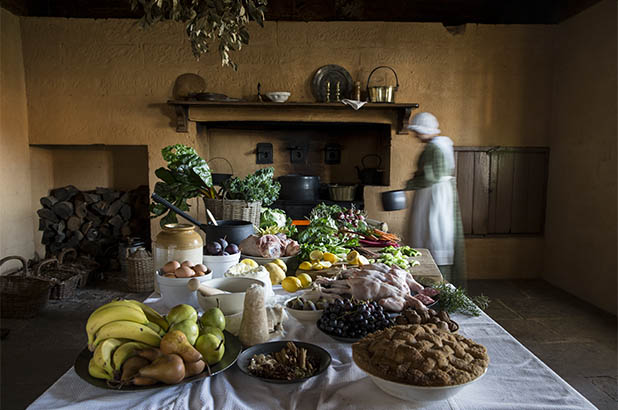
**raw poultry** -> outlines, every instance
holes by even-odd
[[[434,303],[430,296],[436,296],[432,289],[426,289],[415,280],[410,273],[396,266],[389,266],[379,263],[375,263],[356,268],[352,268],[342,271],[337,279],[319,278],[315,281],[318,292],[331,296],[338,297],[349,295],[354,298],[366,300],[370,299],[378,301],[387,311],[399,312],[408,307],[426,309],[425,304]]]

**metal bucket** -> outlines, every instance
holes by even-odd
[[[378,66],[372,70],[368,78],[367,83],[367,90],[369,97],[370,102],[377,103],[393,103],[395,91],[397,91],[399,87],[398,78],[396,73],[394,69],[388,66]],[[369,83],[371,78],[375,71],[382,68],[390,69],[394,73],[396,81],[396,86],[375,86],[369,87]]]

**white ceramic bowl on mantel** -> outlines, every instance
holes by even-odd
[[[287,101],[291,94],[290,92],[285,92],[279,91],[281,92],[269,92],[265,94],[271,101],[279,103],[283,103]]]

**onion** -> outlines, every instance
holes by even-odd
[[[175,272],[181,265],[179,262],[174,260],[175,261],[170,261],[163,266],[162,270],[166,273],[175,273]]]

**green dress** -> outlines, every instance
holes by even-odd
[[[466,287],[465,248],[461,215],[458,200],[454,171],[454,160],[446,157],[450,148],[452,156],[452,142],[447,137],[436,137],[428,143],[418,159],[417,170],[412,179],[407,182],[405,189],[419,191],[415,196],[415,202],[413,206],[413,214],[421,205],[417,199],[421,200],[421,194],[427,193],[438,184],[450,184],[452,191],[452,211],[453,224],[452,257],[447,259],[452,260],[452,264],[443,264],[439,267],[444,279],[457,286]],[[412,238],[419,237],[417,234],[419,229],[427,230],[420,237],[428,236],[432,237],[439,236],[441,232],[437,232],[437,225],[423,221],[419,223],[412,222]],[[411,246],[423,247],[423,241],[414,240]],[[441,259],[433,251],[432,254],[439,264]],[[435,198],[431,198],[429,206],[435,207]],[[434,143],[439,139],[443,142],[448,141],[446,145]]]

